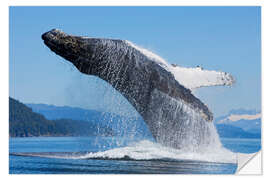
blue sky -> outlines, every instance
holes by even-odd
[[[230,110],[238,108],[255,109],[261,110],[261,34],[260,7],[10,7],[10,42],[9,46],[10,52],[10,67],[9,88],[10,96],[26,103],[43,103],[61,105],[77,106],[87,108],[119,112],[128,111],[133,111],[132,107],[121,96],[102,81],[94,77],[80,74],[72,65],[50,51],[43,43],[41,39],[41,34],[54,28],[58,28],[70,34],[97,37],[126,39],[138,45],[151,50],[170,62],[181,66],[192,67],[200,65],[209,70],[221,70],[231,73],[236,79],[236,84],[232,87],[211,87],[198,89],[195,93],[201,100],[209,106],[216,117],[226,113]]]

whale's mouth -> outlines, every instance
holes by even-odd
[[[60,54],[61,53],[61,49],[59,48],[58,44],[50,40],[50,38],[46,37],[48,35],[44,36],[46,35],[43,36],[42,34],[42,39],[43,39],[45,44],[54,52],[57,54]]]
[[[53,51],[58,51],[56,52],[60,51],[60,48],[59,47],[60,43],[58,39],[59,35],[60,37],[61,31],[57,29],[53,29],[53,30],[47,32],[43,34],[41,35],[43,36],[41,36],[45,44]]]
[[[60,33],[64,34],[61,30],[55,29],[52,30],[47,32],[46,31],[43,35],[42,33],[42,38],[44,41],[48,41],[57,37],[59,33],[60,35]]]

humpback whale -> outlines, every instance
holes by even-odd
[[[73,64],[81,73],[97,76],[107,82],[124,96],[143,118],[156,141],[163,145],[179,149],[184,148],[189,144],[204,145],[211,143],[211,131],[209,127],[212,126],[213,114],[206,105],[193,95],[192,90],[203,86],[226,85],[233,85],[234,79],[230,74],[222,72],[204,70],[200,67],[192,68],[186,68],[176,65],[172,65],[157,55],[126,40],[86,37],[69,35],[58,29],[54,29],[43,34],[42,38],[45,44],[54,52]]]

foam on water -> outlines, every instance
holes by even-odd
[[[236,163],[236,154],[222,147],[213,150],[210,146],[208,149],[204,149],[200,152],[189,152],[178,149],[175,149],[163,146],[157,143],[152,142],[147,140],[142,141],[138,142],[125,147],[116,148],[101,152],[91,153],[86,154],[79,157],[74,158],[85,159],[124,159],[128,158],[135,160],[161,160],[165,159],[174,160],[183,160],[200,161],[208,162],[231,163]]]
[[[237,163],[237,154],[230,151],[222,147],[214,149],[210,147],[201,151],[194,152],[171,148],[163,146],[160,144],[147,140],[143,140],[138,142],[129,144],[128,146],[123,147],[119,147],[103,151],[96,152],[80,153],[59,153],[55,152],[41,153],[12,153],[12,155],[21,156],[41,157],[48,158],[72,159],[76,160],[98,159],[105,160],[103,159],[110,160],[136,160],[140,161],[143,160],[150,161],[154,160],[167,161],[187,161],[202,162],[225,163]]]

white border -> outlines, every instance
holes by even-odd
[[[263,1],[257,0],[203,0],[168,0],[164,1],[158,0],[135,0],[131,1],[123,0],[97,0],[93,1],[93,0],[89,1],[85,0],[10,0],[9,6],[10,5],[22,5],[26,6],[41,5],[57,6],[58,5],[63,6],[61,5],[70,6],[78,6],[82,5],[83,6],[87,5],[96,6],[154,6],[174,6],[178,5],[185,6],[213,6],[215,5],[222,6],[226,5],[231,6],[231,5],[236,6],[240,5],[241,6],[258,6],[263,4]]]
[[[8,53],[8,26],[9,22],[8,15],[8,6],[82,6],[86,5],[99,6],[107,6],[111,5],[116,6],[125,6],[129,5],[144,6],[148,5],[163,6],[181,5],[182,6],[262,6],[262,75],[263,79],[262,84],[262,103],[263,125],[263,138],[267,139],[269,131],[266,127],[270,127],[269,123],[270,119],[269,112],[267,105],[270,99],[269,96],[270,91],[268,82],[270,77],[270,72],[268,69],[270,60],[269,55],[270,48],[269,39],[270,28],[269,27],[270,12],[268,4],[269,0],[223,0],[225,1],[217,0],[209,0],[205,1],[201,0],[196,1],[192,0],[174,1],[172,0],[160,1],[139,0],[131,2],[126,0],[114,0],[116,1],[106,0],[87,1],[79,0],[75,1],[61,0],[8,0],[1,0],[0,12],[1,24],[0,32],[1,40],[1,77],[1,91],[0,95],[1,99],[1,132],[1,142],[5,145],[1,147],[1,174],[2,178],[17,178],[38,179],[59,178],[59,176],[49,175],[51,176],[23,175],[25,176],[8,175],[8,107],[8,64],[9,60]],[[63,176],[62,174],[61,178],[68,178],[72,179],[77,178],[87,179],[92,178],[105,178],[120,179],[135,178],[133,179],[142,178],[173,178],[178,179],[183,177],[186,178],[194,178],[205,177],[208,179],[212,179],[217,178],[215,175],[206,176],[202,175],[178,175],[166,175],[150,177],[149,175],[138,175],[134,176],[122,175],[101,175],[103,176],[93,175],[90,176],[86,175],[71,175]],[[218,178],[246,178],[244,179],[253,178],[264,178],[268,176],[270,172],[269,168],[270,164],[266,164],[270,159],[268,153],[263,153],[263,169],[264,167],[263,176],[236,176],[232,175],[226,176],[219,176]],[[263,152],[269,152],[269,146],[266,141],[263,141]]]

